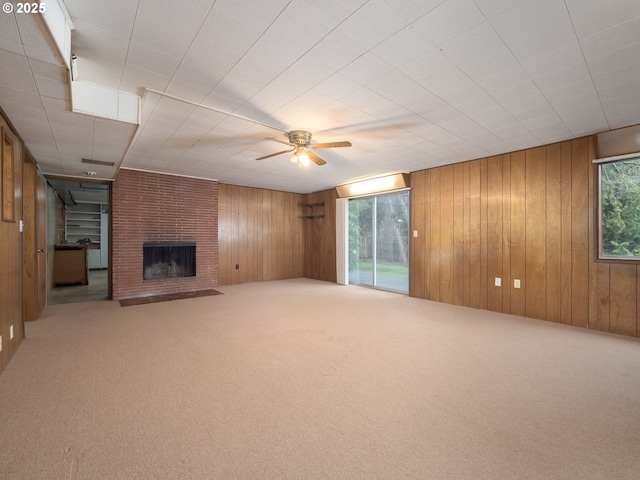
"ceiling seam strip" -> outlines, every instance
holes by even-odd
[[[198,107],[204,108],[215,112],[262,126],[288,134],[288,130],[256,120],[233,113],[224,111],[210,106],[195,102],[153,89],[145,87],[145,92],[149,92],[178,101]]]
[[[594,82],[592,73],[584,53],[581,40],[577,33],[571,13],[566,3],[566,0],[563,1],[563,2],[571,23],[572,28],[578,43],[580,51],[582,57],[586,68],[589,73],[589,77],[594,91],[596,95],[608,128],[611,130],[611,126],[609,120],[606,115],[604,107],[597,88]]]

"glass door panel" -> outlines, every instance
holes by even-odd
[[[358,285],[373,286],[373,214],[374,198],[372,197],[353,199],[349,200],[349,230],[348,234],[349,250],[349,283]]]
[[[409,191],[402,191],[349,200],[349,283],[405,293],[408,293],[409,243]]]
[[[375,269],[375,279],[374,286],[383,289],[408,293],[409,249],[409,191],[399,192],[376,196],[376,248]]]

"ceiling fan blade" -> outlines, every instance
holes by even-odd
[[[267,155],[257,158],[255,159],[257,160],[261,160],[269,158],[286,153],[289,153],[295,150],[295,147],[294,149],[281,151],[279,152]]]
[[[266,137],[267,140],[271,140],[276,142],[291,146],[295,146],[295,144],[281,140],[276,138],[270,137]]]
[[[308,148],[317,149],[326,148],[347,147],[348,147],[352,146],[351,142],[347,141],[342,141],[338,142],[320,143],[309,145]]]
[[[319,156],[313,152],[309,150],[305,151],[308,155],[310,160],[320,166],[326,164],[327,162]]]

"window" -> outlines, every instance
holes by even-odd
[[[605,259],[640,260],[640,156],[599,164],[599,218],[600,222],[599,241],[599,257]]]
[[[3,132],[2,169],[2,179],[1,183],[2,199],[2,220],[13,222],[14,220],[14,200],[15,190],[14,186],[13,157],[13,145]]]

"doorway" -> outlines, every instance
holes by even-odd
[[[73,181],[61,178],[49,177],[47,181],[55,192],[56,212],[51,212],[55,218],[53,276],[53,287],[48,298],[48,304],[70,303],[108,299],[110,295],[109,288],[109,236],[110,182]]]
[[[409,282],[409,189],[394,192],[350,199],[348,203],[348,249],[349,283],[374,288],[408,294]]]

